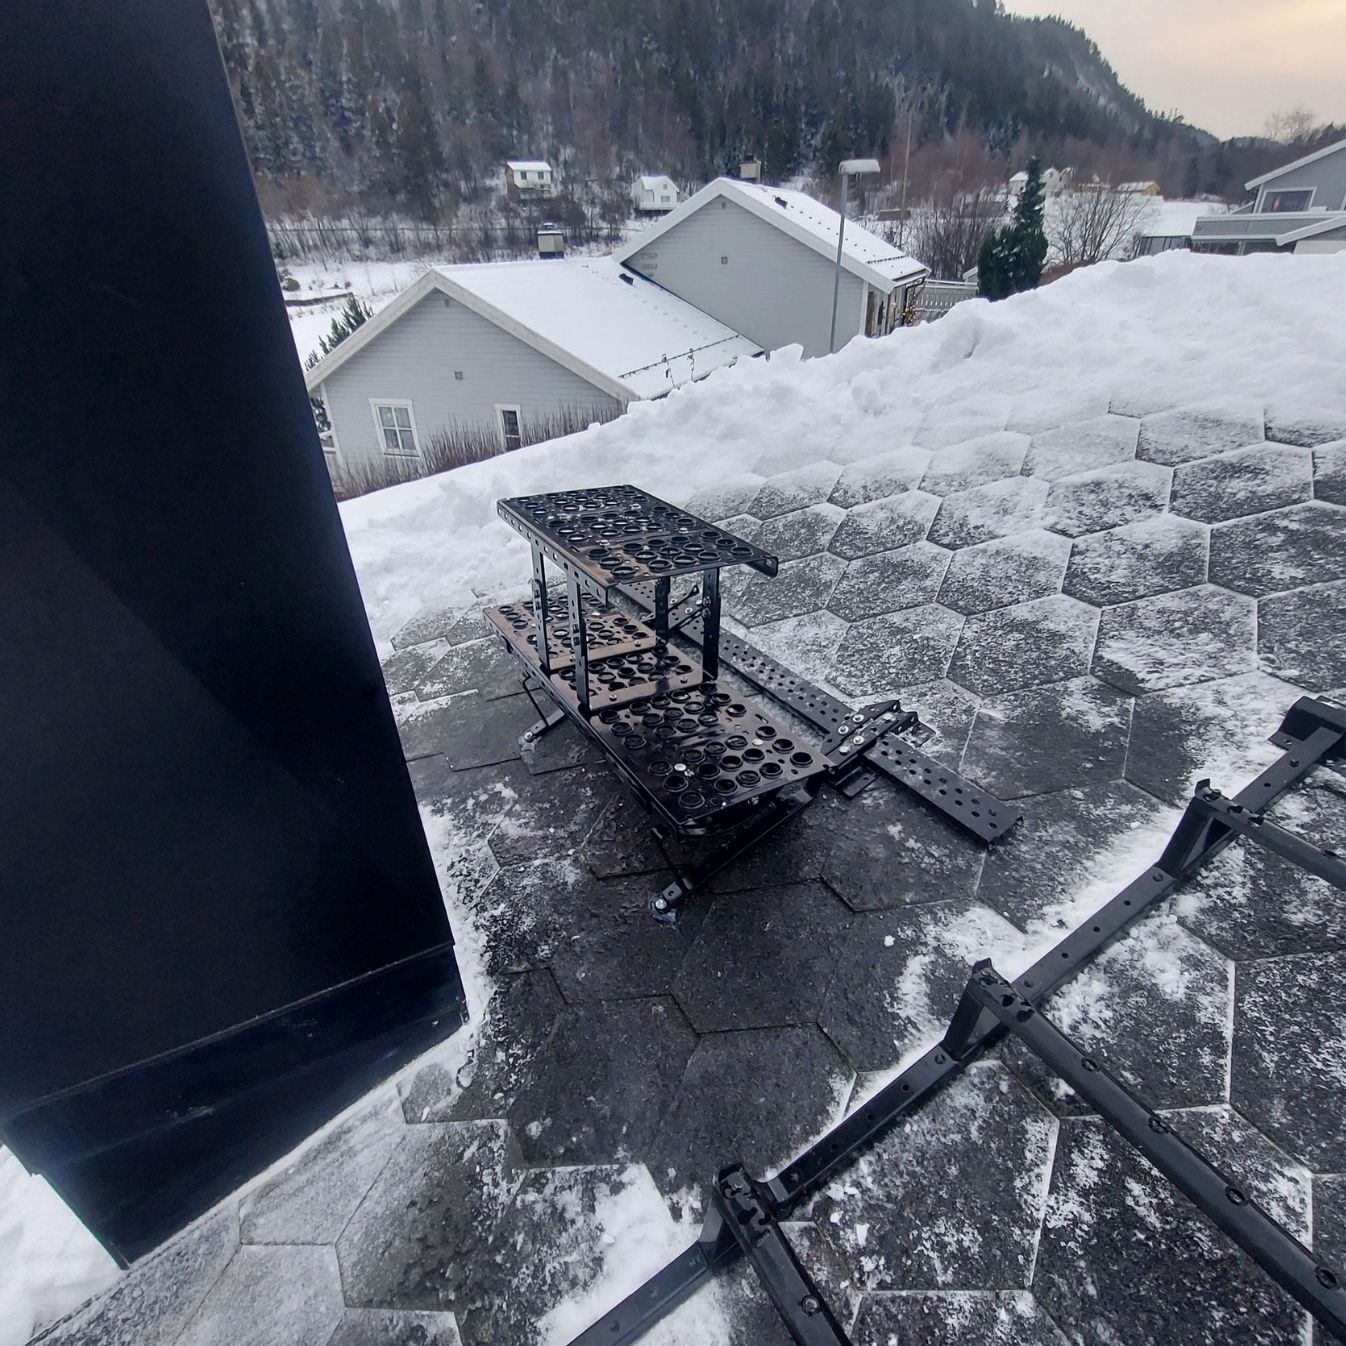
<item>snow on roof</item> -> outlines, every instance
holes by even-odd
[[[1227,259],[1181,252],[1084,268],[1047,287],[994,304],[971,299],[942,319],[877,340],[853,342],[834,356],[800,362],[787,348],[766,360],[744,360],[666,401],[643,404],[610,425],[344,503],[341,509],[375,634],[384,643],[421,608],[473,603],[475,592],[509,594],[521,574],[511,531],[497,525],[495,499],[619,479],[681,503],[698,491],[748,481],[827,456],[827,445],[843,446],[848,463],[914,443],[930,448],[1012,425],[1048,429],[1107,408],[1148,410],[1215,402],[1238,409],[1249,402],[1323,406],[1346,418],[1340,371],[1346,364],[1346,327],[1340,321],[1340,295],[1346,282],[1346,255],[1248,256],[1232,267]],[[1092,465],[1085,446],[1076,469],[1083,470]]]
[[[506,161],[506,167],[513,171],[540,171],[551,172],[551,166],[547,161],[528,160]]]
[[[1198,218],[1222,213],[1222,207],[1208,202],[1184,201],[1170,201],[1157,198],[1150,205],[1141,225],[1140,232],[1144,237],[1168,237],[1191,236]]]
[[[1291,171],[1307,165],[1346,149],[1346,138],[1266,173],[1245,183],[1245,189],[1252,190]]]
[[[800,191],[719,177],[665,217],[660,223],[639,233],[614,255],[621,262],[629,259],[712,200],[723,197],[731,199],[828,258],[835,259],[840,214]],[[843,268],[885,291],[895,283],[925,273],[927,269],[921,262],[851,220],[846,221]]]
[[[758,345],[657,285],[626,270],[610,257],[445,266],[435,269],[443,278],[642,398],[655,397],[741,357],[760,354]]]
[[[638,176],[638,182],[641,187],[648,189],[654,189],[666,185],[673,186],[672,180],[667,175],[651,174],[643,174]]]

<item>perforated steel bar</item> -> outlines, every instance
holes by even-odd
[[[666,643],[669,631],[669,602],[670,582],[667,576],[653,581],[653,593],[654,601],[651,618],[651,623],[656,639],[660,646]]]
[[[962,1058],[954,1057],[941,1041],[764,1185],[774,1201],[777,1218],[783,1218],[906,1116],[924,1104],[1005,1030],[985,1015],[966,1041]],[[1015,982],[1016,989],[1034,1004],[1041,1003],[1189,875],[1218,854],[1235,834],[1228,832],[1187,856],[1179,875],[1155,868],[1142,873],[1095,914],[1057,944]],[[1346,737],[1346,715],[1340,707],[1303,697],[1292,709],[1272,739],[1287,751],[1234,798],[1245,807],[1264,807],[1298,784],[1321,763],[1342,756]],[[648,1287],[657,1285],[660,1296],[672,1303],[680,1302],[738,1256],[737,1244],[717,1247],[714,1256],[680,1257],[574,1339],[570,1346],[631,1346],[667,1312],[644,1299]]]
[[[1113,1077],[1095,1057],[1086,1053],[1050,1022],[1019,990],[984,960],[975,966],[962,1000],[981,1009],[1022,1042],[1132,1146],[1338,1339],[1346,1341],[1346,1292],[1336,1271],[1324,1264],[1248,1195],[1244,1188],[1208,1160],[1163,1119]]]

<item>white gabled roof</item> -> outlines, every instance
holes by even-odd
[[[1346,211],[1339,211],[1326,214],[1320,219],[1304,227],[1277,237],[1276,242],[1281,246],[1346,227]]]
[[[1253,179],[1245,183],[1245,190],[1253,190],[1284,174],[1346,149],[1346,138]]]
[[[434,290],[456,300],[620,401],[655,397],[744,356],[760,355],[760,347],[700,310],[605,257],[473,264],[432,268],[411,287],[361,327],[305,375],[311,391]]]
[[[551,166],[547,161],[525,160],[514,160],[506,162],[506,167],[514,171],[551,171]]]
[[[667,175],[651,174],[640,174],[637,180],[640,186],[646,189],[653,190],[665,185],[675,188],[675,185]]]
[[[677,207],[651,228],[642,231],[613,255],[619,261],[626,262],[711,201],[722,198],[731,200],[831,260],[835,260],[840,214],[810,196],[797,191],[720,177]],[[896,247],[852,221],[846,222],[842,267],[877,288],[887,291],[897,282],[927,273],[928,268]]]

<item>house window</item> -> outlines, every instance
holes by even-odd
[[[419,452],[411,401],[405,400],[371,400],[375,424],[385,453],[392,456],[418,456]]]
[[[1264,211],[1270,213],[1284,213],[1308,210],[1312,197],[1312,190],[1303,190],[1268,192],[1265,198]]]
[[[499,419],[502,444],[506,452],[522,447],[521,426],[521,409],[517,406],[498,406],[496,408]]]

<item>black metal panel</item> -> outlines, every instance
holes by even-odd
[[[359,1009],[325,991],[385,971],[389,979],[450,936],[309,405],[208,12],[202,0],[140,0],[131,6],[56,1],[0,6],[0,312],[0,567],[6,591],[0,614],[0,826],[6,850],[0,888],[0,1117],[33,1110],[40,1100],[79,1089],[170,1054],[189,1081],[200,1041],[307,1000],[351,1046],[367,1031]],[[217,1128],[196,1146],[138,1139],[135,1165],[114,1145],[86,1158],[71,1197],[94,1226],[119,1202],[118,1181],[173,1193],[140,1228],[148,1241],[198,1212],[214,1150],[244,1144],[240,1172],[268,1164],[299,1124],[311,1128],[348,1100],[336,1073],[316,1087]],[[326,1047],[300,1032],[256,1066],[273,1079],[307,1069]],[[150,1066],[134,1093],[151,1136],[164,1104]],[[452,958],[433,960],[441,1005],[462,1003]],[[381,1067],[396,1064],[398,1032],[379,1027]],[[21,1159],[27,1128],[9,1135]]]

